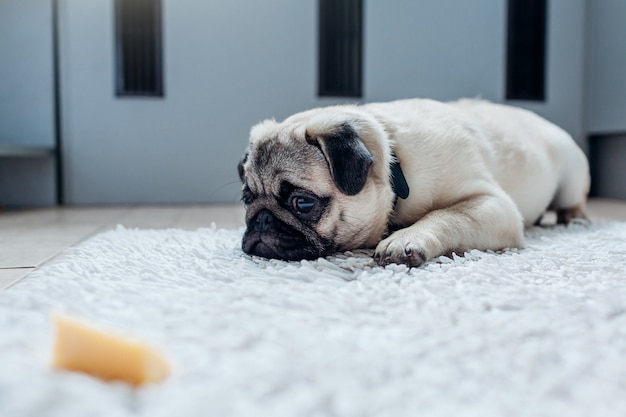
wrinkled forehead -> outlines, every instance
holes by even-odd
[[[256,141],[250,145],[250,150],[246,164],[246,181],[249,188],[254,192],[268,194],[277,193],[282,182],[286,181],[297,187],[309,189],[313,187],[322,188],[319,180],[330,177],[325,159],[319,148],[308,143],[304,140],[293,138],[286,140],[275,136]],[[310,191],[323,192],[319,189]]]

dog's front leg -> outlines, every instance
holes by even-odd
[[[375,251],[374,259],[381,265],[394,263],[405,264],[411,267],[418,267],[427,261],[442,255],[449,255],[453,252],[462,253],[471,249],[488,250],[498,250],[506,248],[523,247],[523,221],[521,215],[513,202],[505,193],[493,195],[476,195],[445,208],[432,211],[411,226],[398,230],[379,243]]]

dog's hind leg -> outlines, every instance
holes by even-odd
[[[590,187],[590,179],[588,162],[582,151],[578,147],[568,149],[563,155],[563,161],[564,165],[560,178],[560,183],[550,207],[557,215],[557,224],[567,224],[576,219],[589,220],[586,214],[586,202]]]
[[[585,205],[586,204],[582,203],[570,209],[556,209],[557,219],[557,224],[568,224],[576,219],[580,219],[586,221],[590,221],[586,214]]]

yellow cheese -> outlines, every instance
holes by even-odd
[[[124,381],[136,386],[146,383],[157,382],[168,376],[171,369],[163,356],[146,345],[97,330],[74,319],[61,315],[55,315],[54,319],[56,324],[56,340],[54,349],[53,364],[55,368],[87,373],[107,381],[112,380]]]

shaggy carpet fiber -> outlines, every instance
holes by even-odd
[[[402,266],[376,267],[369,251],[351,252],[313,261],[291,262],[269,261],[244,255],[240,249],[241,230],[202,229],[194,231],[116,229],[94,237],[0,295],[0,416],[268,416],[605,416],[626,416],[626,222],[532,229],[527,232],[527,248],[500,253],[473,251],[452,259],[442,257],[414,270]],[[83,374],[53,370],[50,365],[54,333],[50,313],[61,311],[160,347],[173,364],[173,374],[163,382],[136,389],[121,383],[107,383]]]

